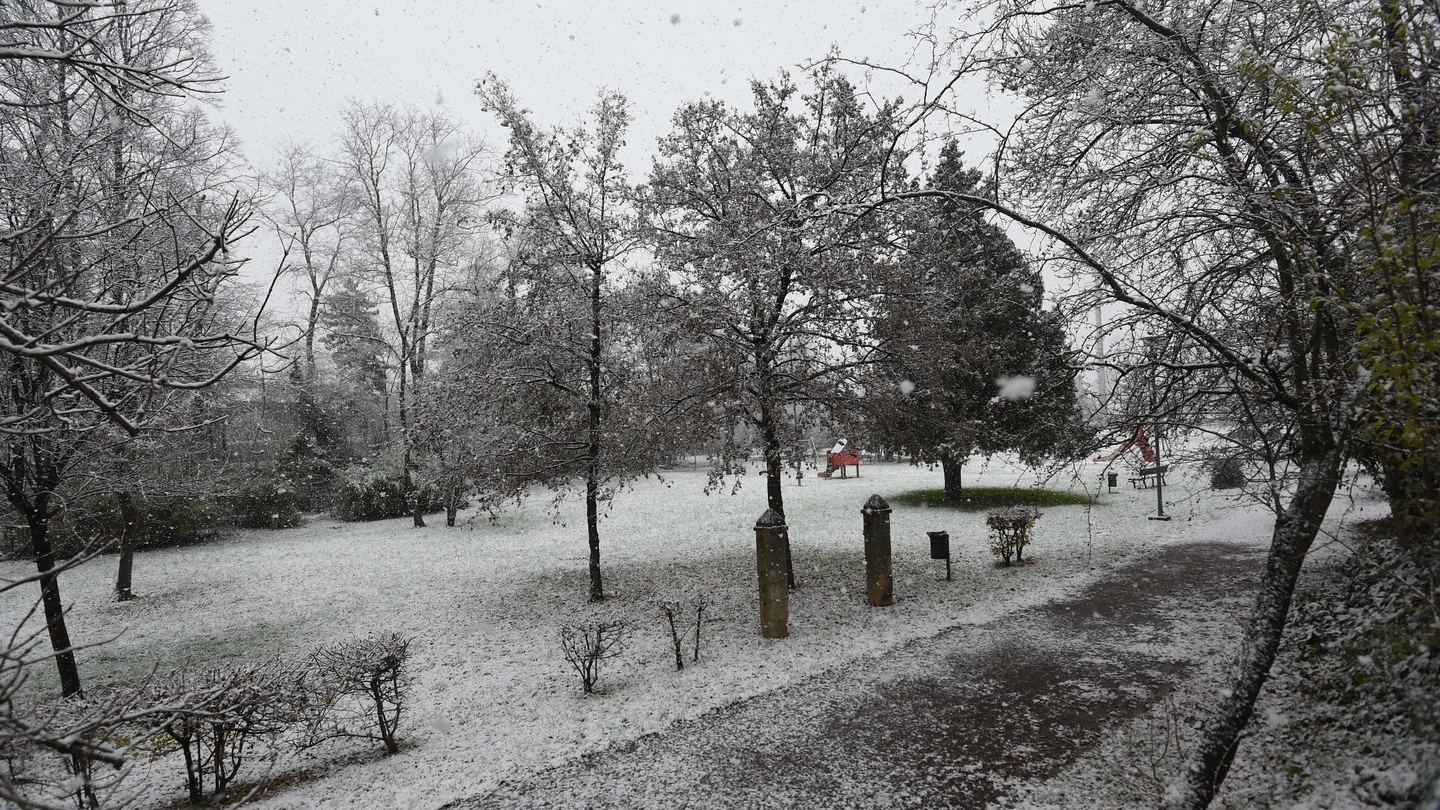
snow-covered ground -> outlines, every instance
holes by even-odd
[[[407,520],[347,525],[319,518],[293,531],[249,532],[210,546],[143,553],[136,562],[137,602],[110,601],[114,559],[105,557],[63,577],[73,636],[82,643],[121,636],[80,656],[88,685],[137,681],[155,669],[278,655],[294,659],[327,640],[386,631],[410,634],[416,683],[401,733],[404,749],[394,757],[373,756],[356,742],[305,754],[282,753],[271,772],[283,784],[255,800],[260,808],[355,807],[433,807],[590,751],[663,729],[669,724],[958,624],[976,623],[1083,588],[1104,569],[1164,543],[1227,526],[1253,540],[1263,510],[1208,491],[1200,477],[1172,471],[1166,500],[1172,523],[1152,521],[1155,491],[1124,488],[1100,496],[1098,506],[1049,508],[1038,521],[1027,567],[997,569],[988,550],[983,514],[898,506],[892,516],[896,605],[881,609],[865,606],[860,506],[871,495],[939,486],[939,472],[897,464],[865,464],[860,479],[786,481],[786,506],[799,588],[790,595],[790,638],[768,642],[759,636],[752,524],[764,509],[763,478],[748,476],[738,492],[703,493],[704,469],[675,469],[617,495],[600,527],[607,602],[587,605],[583,504],[569,500],[552,516],[542,496],[491,521],[483,518],[458,528],[411,529]],[[603,667],[599,694],[586,698],[561,656],[558,631],[601,615],[624,618],[633,629],[623,654]],[[665,627],[648,600],[681,588],[697,588],[714,600],[703,629],[701,662],[676,673]],[[1033,479],[1017,464],[975,461],[967,471],[966,486],[1029,485]],[[183,795],[181,769],[163,761],[136,771],[154,799],[169,802]],[[949,531],[955,581],[943,581],[944,566],[928,557],[928,530]],[[1096,489],[1097,463],[1076,476],[1050,482],[1051,488]],[[8,624],[30,605],[12,594],[0,608]],[[4,576],[20,573],[27,563],[0,563]]]

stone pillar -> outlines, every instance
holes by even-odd
[[[864,545],[867,577],[867,602],[872,606],[881,607],[894,605],[893,586],[890,516],[891,510],[886,501],[879,494],[873,494],[862,509]]]
[[[761,633],[763,638],[784,638],[788,636],[788,591],[786,557],[788,546],[788,531],[783,519],[774,509],[768,509],[757,521],[755,527],[758,578],[759,582]]]

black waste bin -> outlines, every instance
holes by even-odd
[[[1107,472],[1107,483],[1109,488],[1113,490],[1118,486],[1118,473],[1114,472]]]
[[[948,532],[944,531],[932,531],[927,533],[930,540],[930,551],[932,559],[949,559],[950,555],[949,546],[949,539]]]

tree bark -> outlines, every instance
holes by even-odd
[[[66,624],[64,607],[59,588],[58,572],[54,571],[55,555],[49,538],[50,518],[48,492],[42,492],[35,499],[30,509],[25,510],[32,546],[35,552],[44,613],[49,637],[59,673],[63,698],[83,694],[78,667]]]
[[[1331,446],[1319,451],[1311,451],[1302,458],[1298,486],[1286,509],[1276,518],[1272,541],[1251,617],[1246,624],[1240,650],[1231,666],[1229,680],[1183,770],[1172,780],[1164,806],[1168,810],[1201,810],[1211,804],[1233,761],[1242,735],[1278,650],[1298,575],[1333,498],[1343,466],[1343,453],[1339,447]]]
[[[962,471],[965,462],[964,458],[956,458],[950,455],[944,455],[941,460],[944,482],[944,491],[946,502],[953,504],[959,504],[963,498],[962,483]]]
[[[117,601],[127,601],[135,598],[132,589],[132,580],[134,553],[141,533],[142,513],[136,505],[132,494],[128,492],[117,492],[116,496],[121,516],[121,531],[119,545],[119,559],[114,593]]]
[[[769,407],[762,407],[762,433],[765,443],[765,454],[767,485],[767,507],[775,511],[783,521],[785,517],[783,498],[783,464],[780,440],[773,420],[769,416]],[[784,551],[787,587],[793,590],[796,586],[788,531],[784,537]]]
[[[591,313],[591,336],[588,359],[589,389],[590,397],[587,406],[587,453],[586,486],[587,537],[589,548],[589,602],[603,601],[604,595],[600,566],[600,541],[598,529],[598,495],[600,468],[603,389],[600,372],[602,359],[601,320],[602,267],[592,264],[590,297]]]

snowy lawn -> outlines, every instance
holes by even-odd
[[[499,517],[456,528],[411,529],[408,519],[348,525],[320,519],[294,530],[248,532],[216,545],[142,553],[136,563],[137,602],[110,602],[114,557],[102,558],[62,578],[73,634],[81,644],[121,636],[80,656],[87,684],[126,683],[178,665],[256,660],[275,654],[294,659],[327,640],[384,631],[411,634],[415,687],[400,733],[403,751],[387,759],[352,741],[303,754],[282,753],[271,776],[283,781],[255,803],[262,808],[356,807],[433,807],[610,744],[657,731],[684,719],[962,623],[976,623],[1080,589],[1105,568],[1132,558],[1156,542],[1179,542],[1235,505],[1180,469],[1171,473],[1166,501],[1174,522],[1154,522],[1155,491],[1125,488],[1100,496],[1098,506],[1049,507],[1037,522],[1025,567],[996,569],[986,541],[985,513],[897,506],[892,516],[896,605],[872,609],[865,604],[860,507],[873,491],[886,496],[938,485],[939,471],[894,464],[865,464],[862,479],[786,481],[785,498],[799,589],[790,594],[790,638],[770,642],[759,638],[753,524],[764,508],[763,478],[747,477],[739,493],[703,493],[704,469],[678,469],[617,495],[600,527],[607,602],[587,605],[583,503],[563,503],[557,523],[538,498]],[[558,631],[601,615],[626,619],[633,627],[624,653],[602,668],[598,695],[586,697],[560,654]],[[703,629],[701,662],[676,673],[666,629],[648,600],[685,586],[699,588],[714,600]],[[967,486],[1027,486],[1034,480],[1016,464],[975,460],[966,469]],[[158,803],[183,797],[182,769],[164,761],[134,774]],[[927,530],[950,532],[955,581],[944,582],[944,563],[929,560]],[[1048,486],[1093,491],[1101,465]],[[11,593],[0,610],[10,623],[29,605]],[[29,563],[0,563],[3,576],[22,574]],[[258,763],[241,781],[264,772]]]

